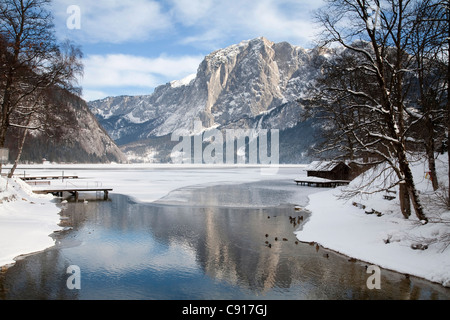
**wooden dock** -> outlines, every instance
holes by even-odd
[[[44,180],[59,180],[72,179],[76,179],[80,178],[77,176],[67,176],[61,175],[63,176],[45,176],[31,177],[33,176],[28,177],[24,176],[25,177],[18,177],[21,179],[25,181],[29,181]]]
[[[327,188],[334,188],[338,186],[348,185],[351,182],[347,180],[331,180],[320,178],[316,178],[315,177],[311,178],[297,179],[293,180],[297,183],[297,185],[307,186],[311,186]]]
[[[104,194],[103,200],[108,200],[109,192],[113,191],[113,189],[109,188],[85,188],[69,187],[63,188],[65,187],[54,187],[56,188],[41,189],[33,190],[34,193],[39,194],[52,194],[56,196],[62,197],[64,192],[70,193],[74,196],[77,201],[78,199],[80,191],[81,192],[103,192]]]
[[[71,183],[70,187],[67,182],[65,186],[51,186],[51,181],[60,180],[79,179],[79,177],[75,175],[64,175],[64,171],[62,175],[54,176],[28,176],[18,177],[30,185],[39,186],[49,185],[46,187],[34,189],[33,188],[33,192],[37,194],[53,194],[54,196],[63,197],[64,192],[69,193],[78,201],[79,193],[84,192],[103,192],[103,199],[108,201],[109,194],[113,189],[99,186],[91,187],[81,187]]]

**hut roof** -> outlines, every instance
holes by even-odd
[[[320,171],[329,172],[334,170],[338,165],[343,164],[347,166],[344,161],[313,161],[312,163],[307,166],[305,170],[308,171]]]

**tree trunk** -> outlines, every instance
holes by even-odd
[[[449,167],[450,165],[450,98],[449,100],[450,94],[450,4],[447,0],[446,7],[446,25],[448,29],[447,32],[447,45],[448,49],[447,56],[448,57],[447,64],[447,106],[446,104],[447,110],[447,143],[448,163]],[[448,169],[448,205],[450,208],[450,167]]]
[[[399,166],[401,171],[404,176],[404,181],[405,187],[408,193],[414,209],[416,215],[418,219],[427,223],[428,219],[425,214],[423,208],[421,204],[417,190],[414,183],[413,175],[408,162],[406,158],[406,154],[402,152],[399,156],[399,162],[400,160]]]
[[[414,183],[406,183],[409,195],[410,198],[414,208],[417,218],[425,223],[428,223],[428,219],[425,214],[422,206],[416,189]]]
[[[439,189],[438,177],[436,172],[435,153],[435,147],[434,132],[434,128],[431,120],[428,115],[426,122],[426,128],[425,147],[427,155],[428,162],[430,175],[430,178],[432,182],[433,190],[435,191]]]
[[[430,173],[430,178],[432,182],[433,190],[436,191],[439,189],[438,179],[436,171],[436,165],[434,155],[434,151],[432,150],[430,150],[428,156],[429,169]]]
[[[7,132],[9,125],[10,99],[9,89],[4,90],[3,100],[1,113],[0,130],[0,148],[4,148],[6,139]]]
[[[405,183],[400,183],[399,192],[399,196],[401,211],[405,219],[407,219],[410,217],[411,213],[410,199],[408,191],[405,185]]]
[[[28,132],[28,129],[24,127],[23,132],[24,130],[23,135],[20,141],[20,144],[18,149],[18,153],[13,166],[10,171],[8,175],[8,178],[12,178],[19,162],[23,151],[24,143],[25,143]],[[27,122],[30,123],[30,121]]]

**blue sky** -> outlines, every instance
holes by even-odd
[[[239,42],[263,36],[274,42],[288,41],[292,44],[307,47],[312,47],[313,38],[317,33],[312,17],[312,11],[320,7],[323,1],[301,0],[168,0],[164,1],[150,0],[54,0],[52,6],[57,36],[62,40],[67,38],[80,45],[84,54],[85,76],[79,81],[83,88],[83,97],[89,101],[109,96],[150,94],[158,86],[174,80],[179,80],[195,72],[203,58],[211,52]],[[67,21],[73,25],[74,11],[69,10],[73,6],[79,8],[79,28],[71,29],[67,27]]]

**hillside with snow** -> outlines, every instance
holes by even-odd
[[[57,107],[53,115],[58,121],[53,121],[51,125],[38,130],[30,130],[26,140],[21,158],[21,162],[26,163],[41,163],[44,159],[51,162],[66,163],[95,163],[126,162],[127,160],[125,156],[99,123],[96,117],[92,114],[85,101],[79,97],[68,93],[60,96],[55,91],[54,98],[54,102]],[[9,161],[13,163],[17,156],[18,150],[20,131],[16,129],[11,129],[11,134],[6,141],[6,147],[9,148]]]

